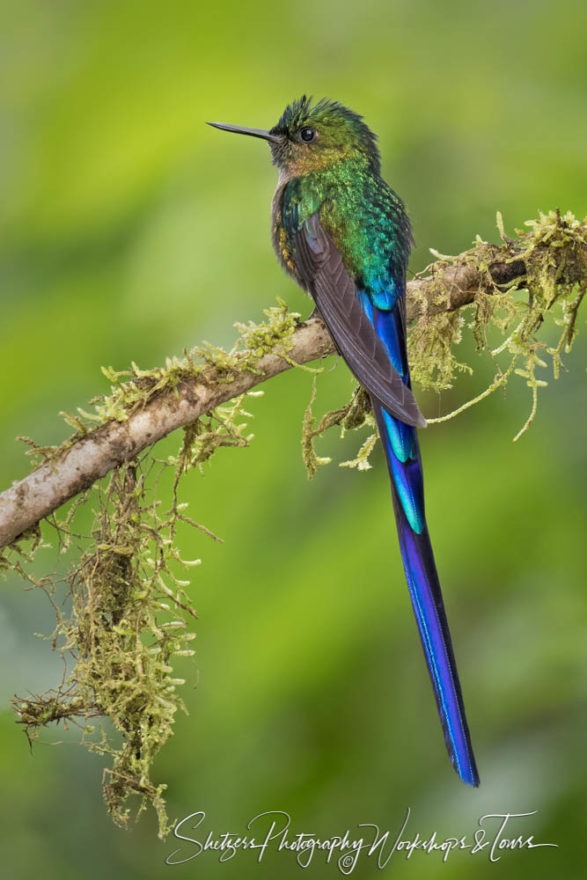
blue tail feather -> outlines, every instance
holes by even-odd
[[[373,407],[387,461],[391,481],[392,495],[403,564],[413,607],[434,691],[448,751],[455,769],[463,781],[475,787],[479,782],[442,595],[425,517],[422,467],[416,430],[395,419],[374,399]],[[402,320],[397,309],[384,311],[371,307],[369,316],[388,349],[396,367],[408,385],[409,378]]]

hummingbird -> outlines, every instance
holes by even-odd
[[[343,359],[369,396],[389,470],[392,500],[405,575],[450,759],[462,781],[476,787],[479,781],[441,589],[425,515],[422,465],[417,430],[427,425],[412,392],[406,346],[405,290],[407,265],[412,242],[411,225],[403,202],[381,176],[380,156],[375,137],[360,115],[338,102],[324,98],[315,103],[305,96],[288,105],[276,125],[268,130],[211,122],[214,128],[267,140],[279,177],[272,204],[272,240],[277,256],[287,273],[310,294]]]

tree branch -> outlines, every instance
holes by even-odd
[[[295,328],[287,346],[277,347],[255,359],[249,351],[246,365],[229,380],[215,366],[184,377],[175,385],[166,387],[123,420],[111,420],[82,436],[77,436],[56,455],[0,495],[0,549],[8,545],[68,500],[87,489],[97,480],[122,463],[131,460],[144,449],[175,430],[187,426],[219,405],[250,390],[257,385],[297,364],[303,364],[334,352],[333,342],[320,319],[313,317]],[[578,224],[581,234],[572,239],[573,259],[569,259],[569,247],[553,246],[552,233],[538,240],[535,232],[522,235],[515,241],[502,236],[505,244],[498,246],[478,242],[476,248],[457,257],[442,259],[428,269],[429,275],[407,283],[407,321],[434,314],[453,311],[473,302],[480,292],[489,294],[504,286],[524,287],[529,273],[528,256],[538,247],[548,247],[557,283],[584,283],[587,270],[585,227]],[[569,228],[559,213],[548,215],[558,230]],[[533,234],[534,245],[527,245]]]
[[[232,382],[218,382],[218,370],[211,368],[192,378],[183,379],[175,388],[167,389],[124,421],[110,421],[77,440],[56,460],[48,461],[0,495],[0,548],[5,547],[68,500],[87,489],[97,480],[122,463],[131,460],[144,449],[174,431],[190,424],[219,405],[250,390],[259,384],[291,368],[294,363],[302,364],[333,352],[332,341],[323,323],[316,317],[298,326],[293,335],[294,344],[285,357],[277,352],[264,355],[255,363],[255,370],[239,373]]]
[[[458,263],[441,268],[437,267],[434,274],[408,282],[406,307],[408,324],[416,320],[424,313],[430,315],[455,311],[474,302],[476,297],[480,291],[493,292],[487,289],[487,273],[472,263]],[[507,263],[498,259],[489,265],[488,270],[493,284],[497,287],[510,286],[523,287],[526,280],[526,266],[524,260],[516,260]],[[440,289],[441,297],[437,296]]]

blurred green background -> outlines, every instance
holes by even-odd
[[[52,444],[68,434],[57,412],[74,409],[108,388],[99,367],[153,366],[203,339],[229,346],[235,321],[257,320],[278,295],[306,315],[310,304],[280,270],[269,243],[269,206],[276,176],[265,145],[220,134],[203,125],[208,118],[269,128],[289,101],[305,93],[336,98],[362,113],[380,137],[384,172],[409,205],[418,244],[410,266],[419,271],[429,260],[428,247],[454,254],[468,247],[475,233],[496,240],[495,211],[501,209],[508,230],[552,207],[587,214],[586,4],[572,0],[480,3],[424,0],[300,1],[294,4],[133,0],[5,0],[0,9],[1,157],[0,483],[5,487],[28,471],[19,434]],[[510,442],[529,411],[528,391],[521,384],[422,436],[429,514],[482,781],[479,791],[465,789],[448,763],[403,579],[383,460],[364,476],[332,465],[307,483],[298,440],[312,379],[300,370],[272,381],[252,407],[255,441],[249,450],[221,450],[203,475],[190,473],[182,487],[192,515],[225,538],[222,546],[192,535],[183,555],[204,558],[190,588],[199,616],[196,660],[184,668],[188,709],[156,765],[157,779],[167,781],[171,817],[206,810],[205,830],[244,832],[247,821],[263,810],[287,810],[294,829],[328,837],[371,821],[396,834],[411,807],[411,834],[472,835],[483,813],[539,811],[511,829],[560,847],[507,854],[495,865],[484,855],[394,857],[386,870],[400,877],[574,877],[582,873],[587,789],[587,692],[585,339],[580,339],[559,382],[544,391],[534,428],[517,445]],[[45,733],[31,753],[9,707],[9,697],[58,684],[63,667],[35,632],[51,632],[52,617],[47,598],[12,579],[2,583],[0,611],[0,856],[4,876],[15,878],[297,877],[300,869],[286,852],[257,864],[249,852],[221,865],[212,853],[177,868],[163,864],[176,843],[159,841],[151,814],[126,833],[111,826],[100,797],[102,762],[61,730]],[[440,398],[420,396],[428,416],[447,411],[484,387],[495,369],[464,340],[476,372]],[[347,369],[331,360],[319,384],[319,409],[345,402],[352,386]],[[358,439],[331,437],[319,449],[341,461],[353,454]],[[339,876],[319,853],[307,872],[317,877]],[[361,858],[352,876],[380,877],[374,858]],[[41,560],[49,569],[59,564],[48,552]]]

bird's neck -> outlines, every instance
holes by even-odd
[[[373,168],[368,156],[360,151],[350,151],[344,152],[338,151],[330,155],[325,151],[310,158],[294,163],[279,166],[278,188],[281,188],[291,181],[299,178],[302,182],[302,187],[307,178],[313,187],[319,180],[326,186],[340,183],[347,186],[352,179],[359,179],[368,175],[375,176]]]

